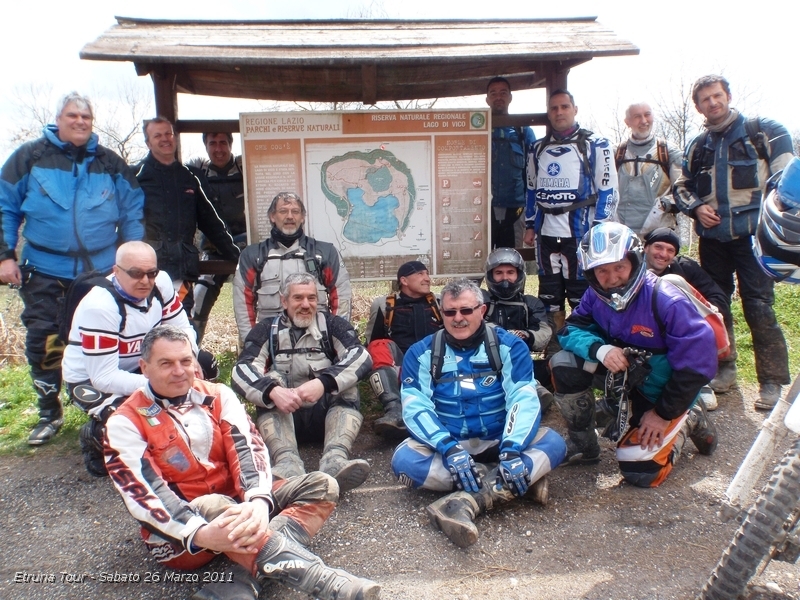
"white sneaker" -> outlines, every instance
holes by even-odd
[[[718,407],[718,403],[715,392],[708,386],[704,386],[700,391],[700,398],[704,403],[708,411],[715,411]]]

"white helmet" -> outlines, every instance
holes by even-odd
[[[592,288],[598,295],[600,299],[616,311],[624,311],[637,295],[645,279],[647,271],[642,242],[630,228],[619,223],[610,222],[596,225],[585,234],[578,248],[578,258],[585,277]],[[601,287],[594,273],[596,267],[617,262],[627,257],[632,265],[631,275],[627,283],[622,287],[605,290]]]

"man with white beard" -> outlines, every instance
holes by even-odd
[[[363,420],[361,412],[357,384],[372,368],[372,359],[348,321],[331,313],[318,311],[317,278],[309,272],[289,274],[281,285],[282,314],[262,320],[252,328],[245,341],[244,348],[232,373],[232,388],[257,407],[257,425],[271,456],[273,475],[285,479],[305,474],[305,468],[298,451],[298,442],[323,440],[323,451],[318,468],[336,479],[342,492],[358,487],[366,480],[371,467],[366,460],[350,460],[350,452]]]
[[[675,229],[677,223],[674,215],[678,212],[672,197],[672,185],[681,174],[682,155],[680,151],[663,139],[656,137],[653,132],[654,116],[649,104],[642,102],[630,105],[626,110],[624,122],[631,130],[630,138],[618,146],[614,157],[618,174],[620,199],[617,211],[617,220],[641,236],[658,227],[666,226]],[[647,218],[657,203],[661,212],[658,220]]]

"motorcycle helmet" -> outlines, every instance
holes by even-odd
[[[510,299],[519,293],[524,291],[526,278],[524,261],[521,256],[515,249],[509,248],[498,248],[491,252],[487,259],[485,267],[485,274],[488,287],[491,294],[502,299]],[[515,267],[517,271],[517,280],[513,283],[506,281],[496,282],[493,277],[492,270],[501,265],[509,265]]]
[[[754,254],[763,271],[773,280],[796,284],[800,283],[800,159],[794,157],[781,174],[777,186],[768,195],[762,206],[753,246]]]
[[[578,257],[579,263],[590,286],[597,294],[600,299],[616,311],[624,311],[637,295],[645,279],[647,271],[642,242],[632,230],[624,225],[612,222],[595,225],[584,236],[578,248]],[[627,257],[632,265],[630,277],[624,286],[605,290],[601,287],[594,273],[596,267],[617,262]]]

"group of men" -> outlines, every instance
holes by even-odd
[[[61,374],[74,401],[92,417],[80,434],[87,470],[98,477],[109,473],[156,559],[174,568],[197,568],[221,551],[242,567],[233,583],[207,585],[196,598],[255,597],[264,580],[275,579],[321,598],[378,598],[379,585],[329,567],[305,548],[335,507],[339,494],[362,485],[370,473],[370,462],[350,456],[362,423],[357,383],[366,378],[385,410],[373,430],[398,444],[391,469],[403,485],[449,493],[427,507],[431,522],[462,548],[477,542],[476,516],[520,496],[547,503],[549,471],[560,465],[598,462],[598,406],[591,387],[624,389],[625,398],[607,424],[624,479],[647,488],[664,482],[688,437],[702,454],[714,453],[716,434],[705,407],[736,381],[735,352],[718,364],[714,333],[683,292],[657,276],[670,272],[683,276],[719,310],[733,341],[730,306],[734,271],[753,338],[760,392],[756,407],[771,408],[789,378],[786,346],[772,310],[772,282],[759,268],[750,244],[767,179],[791,159],[791,139],[780,125],[764,119],[748,120],[731,108],[728,81],[716,76],[699,79],[692,92],[695,105],[706,118],[706,130],[688,147],[681,167],[677,151],[653,136],[653,116],[648,104],[631,105],[625,115],[632,137],[614,152],[608,140],[578,126],[574,96],[558,89],[548,99],[549,134],[536,143],[529,128],[496,128],[492,133],[492,251],[485,266],[486,291],[467,279],[450,281],[439,296],[433,294],[427,264],[410,260],[397,270],[397,291],[372,301],[364,346],[350,323],[350,276],[336,247],[305,234],[306,208],[297,193],[279,192],[267,210],[272,227],[268,239],[246,246],[241,160],[232,156],[230,133],[204,133],[209,160],[180,164],[172,124],[160,117],[147,122],[143,131],[150,153],[134,171],[96,141],[91,103],[76,93],[63,98],[55,125],[13,154],[0,174],[0,281],[21,287],[27,354],[41,417],[28,442],[36,446],[50,440],[62,425]],[[198,350],[212,305],[227,277],[200,277],[194,235],[199,227],[205,256],[239,262],[233,282],[234,310],[242,352],[232,373],[232,389],[257,408],[254,425],[231,389],[210,382]],[[66,340],[58,340],[57,306],[75,279],[94,270],[108,275],[79,300]],[[695,219],[702,267],[679,255],[680,239],[671,228],[677,209]],[[524,294],[526,266],[516,249],[522,241],[537,248],[539,297]],[[488,82],[487,102],[495,114],[507,114],[511,85],[500,76]],[[307,440],[323,441],[319,467],[308,474],[297,445]],[[554,401],[567,423],[567,439],[541,424],[542,414]],[[25,245],[19,263],[15,252],[22,223]],[[547,351],[547,359],[534,361],[530,353]]]
[[[732,348],[730,354],[721,360],[709,388],[717,393],[725,392],[736,382],[736,352],[730,301],[737,286],[746,320],[751,330],[759,387],[755,408],[769,411],[781,395],[781,387],[789,383],[788,356],[784,338],[774,315],[773,283],[758,265],[751,245],[768,178],[783,170],[792,156],[792,138],[783,126],[766,118],[747,118],[729,105],[732,99],[729,83],[722,76],[707,76],[696,80],[691,94],[696,108],[705,118],[703,131],[688,145],[684,154],[654,134],[654,115],[648,103],[631,104],[625,112],[625,121],[632,135],[614,150],[608,140],[580,127],[577,121],[578,108],[572,95],[566,90],[554,90],[548,98],[549,135],[526,148],[527,197],[524,244],[536,247],[540,297],[555,335],[564,328],[567,302],[574,311],[590,284],[579,259],[579,245],[593,225],[619,221],[641,236],[663,227],[676,230],[676,213],[682,212],[693,220],[699,240],[700,270],[695,263],[686,270],[687,258],[670,270],[680,270],[722,312]],[[511,98],[510,83],[497,77],[489,85],[487,101],[495,114],[505,114]],[[528,139],[498,127],[493,133],[493,151],[505,151],[496,139]],[[493,157],[493,179],[500,176],[505,161]],[[673,236],[667,245],[680,250],[679,238]],[[550,344],[549,354],[560,349],[557,343]]]

